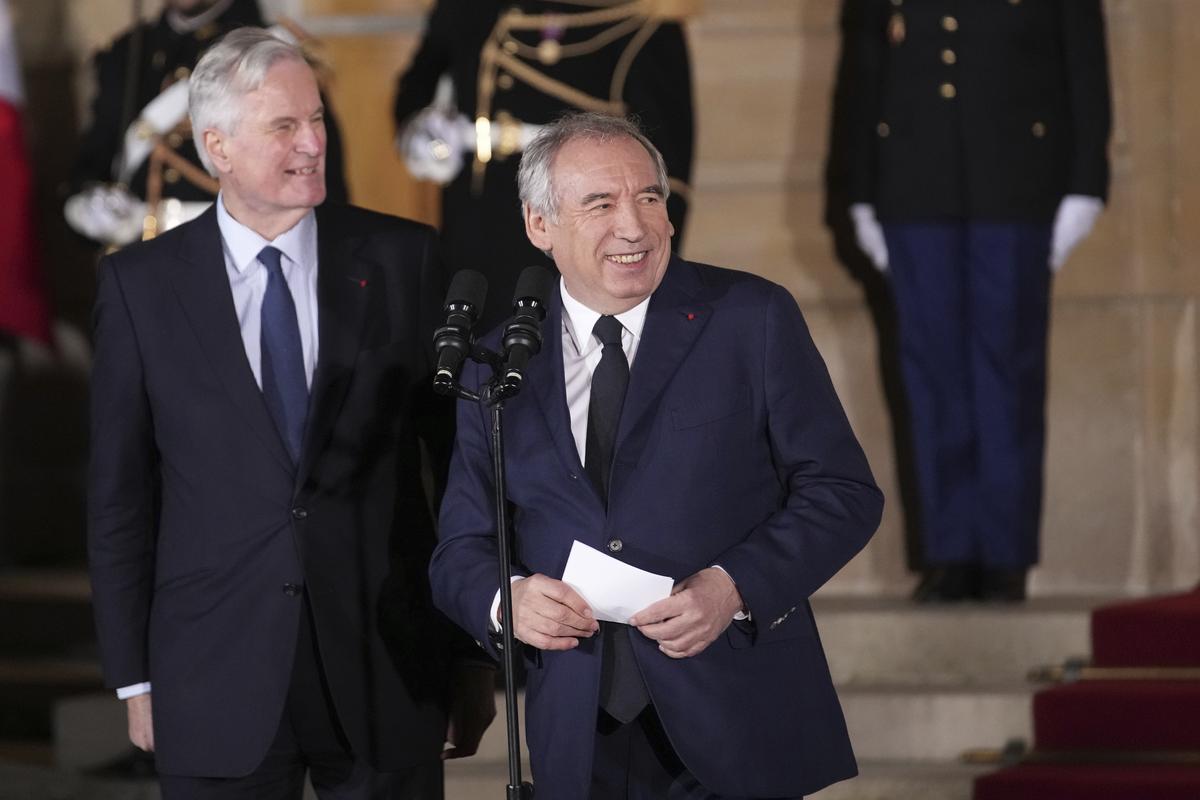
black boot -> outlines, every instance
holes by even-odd
[[[927,604],[940,604],[961,602],[975,599],[978,595],[978,568],[972,564],[949,564],[926,568],[924,576],[914,592],[913,597],[915,602]]]
[[[982,571],[980,587],[980,599],[986,602],[1001,603],[1016,603],[1023,602],[1026,598],[1026,585],[1027,569],[1022,567],[1010,568],[991,568],[985,567]]]

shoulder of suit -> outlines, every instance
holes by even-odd
[[[764,299],[774,293],[787,290],[780,285],[764,277],[742,270],[711,265],[679,259],[677,263],[692,271],[705,294],[718,297],[733,293],[740,296],[760,296]]]
[[[364,236],[393,234],[422,235],[435,235],[434,229],[427,224],[389,214],[374,211],[355,206],[335,203],[328,203],[321,206],[317,212],[318,225],[328,225],[334,227],[343,235]]]

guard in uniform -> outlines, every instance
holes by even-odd
[[[71,181],[74,193],[93,185],[120,184],[128,193],[105,193],[103,201],[162,199],[196,204],[197,209],[214,201],[217,185],[201,164],[186,125],[186,92],[180,92],[181,115],[172,110],[162,135],[166,160],[155,153],[143,154],[136,165],[125,165],[128,128],[145,121],[151,102],[161,98],[175,83],[187,79],[203,52],[224,34],[241,26],[264,26],[264,21],[256,0],[166,0],[164,10],[156,22],[137,24],[94,57],[97,90],[92,106],[90,127],[83,133]],[[340,133],[326,100],[326,126],[328,141],[326,175],[328,200],[347,202]],[[127,237],[108,238],[100,234],[104,221],[93,228],[88,224],[92,209],[82,206],[74,216],[69,204],[67,219],[84,234],[111,244],[127,244]],[[139,218],[134,238],[140,238],[143,232]],[[181,116],[182,127],[175,127],[174,116]],[[131,80],[130,64],[137,64]],[[145,231],[150,236],[161,229]]]
[[[844,74],[851,83],[850,208],[860,246],[889,279],[897,315],[901,367],[912,426],[915,470],[926,572],[916,599],[937,602],[977,599],[1015,602],[1024,598],[1027,570],[1038,561],[1038,534],[1042,501],[1047,329],[1051,276],[1093,225],[1105,202],[1109,178],[1107,151],[1111,115],[1102,0],[844,0]]]
[[[639,117],[642,128],[664,157],[672,183],[668,209],[678,247],[684,228],[693,151],[693,117],[690,66],[682,22],[696,3],[688,0],[436,0],[417,54],[399,81],[394,111],[402,142],[419,128],[416,148],[401,144],[412,168],[411,149],[432,148],[432,160],[445,162],[446,169],[414,170],[419,177],[434,177],[443,183],[442,240],[446,268],[451,272],[466,268],[482,271],[489,280],[489,298],[479,329],[484,330],[510,316],[509,302],[520,270],[533,263],[553,268],[553,263],[528,242],[520,214],[516,178],[521,147],[540,126],[573,109]],[[452,107],[436,114],[431,127],[423,110],[434,100],[441,76],[449,74],[455,95]]]

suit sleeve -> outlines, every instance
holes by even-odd
[[[445,498],[442,504],[439,522],[439,543],[433,555],[430,567],[434,604],[493,655],[499,657],[489,640],[491,602],[499,588],[498,555],[490,442],[486,414],[481,404],[460,402],[458,406],[456,437]],[[480,384],[480,366],[471,363],[463,371],[463,384],[475,388]]]
[[[147,631],[154,581],[154,551],[156,535],[157,461],[149,400],[144,387],[143,370],[137,337],[118,273],[110,256],[101,263],[94,317],[95,347],[91,385],[91,448],[88,502],[88,545],[93,604],[105,682],[114,688],[148,681]]]
[[[91,108],[91,118],[87,130],[83,133],[71,175],[72,190],[77,191],[90,182],[108,183],[114,180],[113,163],[122,145],[124,132],[121,128],[121,117],[123,106],[122,92],[123,88],[126,46],[98,53],[94,58],[95,86],[96,93]]]
[[[1109,179],[1108,144],[1111,127],[1111,104],[1105,27],[1101,0],[1062,0],[1062,34],[1067,87],[1074,139],[1068,193],[1097,197],[1107,200]]]
[[[397,131],[402,128],[409,117],[430,104],[434,97],[439,79],[450,67],[451,55],[451,37],[454,29],[453,10],[448,2],[438,1],[427,19],[425,31],[417,51],[408,67],[398,80],[393,107],[393,115]]]
[[[844,0],[842,12],[842,52],[835,101],[837,133],[845,135],[845,140],[835,139],[831,144],[839,154],[832,168],[844,177],[849,202],[875,203],[877,179],[876,127],[882,112],[885,29],[885,18],[878,8],[878,0]]]
[[[826,369],[793,298],[782,287],[772,286],[763,318],[763,363],[768,433],[775,468],[784,493],[781,506],[737,545],[714,560],[732,575],[759,630],[759,642],[770,639],[771,621],[788,615],[834,575],[865,545],[880,523],[883,499],[835,392]]]

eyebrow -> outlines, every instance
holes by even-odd
[[[298,118],[294,116],[288,116],[284,115],[271,119],[268,124],[271,128],[279,125],[296,121]],[[323,115],[325,111],[323,104],[317,108],[306,117],[306,118],[310,119],[319,115]]]
[[[611,193],[605,192],[598,192],[585,195],[581,200],[581,205],[588,205],[596,201],[611,198]],[[650,185],[640,190],[637,194],[653,194],[660,197],[664,195],[662,188],[656,185]]]

